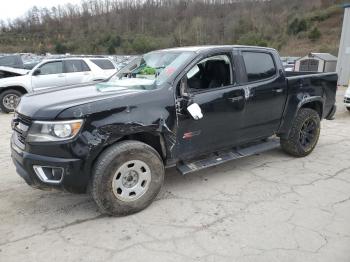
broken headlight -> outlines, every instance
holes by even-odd
[[[77,135],[81,128],[84,120],[73,120],[71,121],[52,121],[48,122],[44,121],[34,121],[30,128],[27,138],[27,142],[42,142],[61,141],[68,140],[73,138]]]

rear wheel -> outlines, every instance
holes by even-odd
[[[350,111],[350,107],[346,107],[348,111]]]
[[[309,155],[314,149],[317,144],[319,138],[320,132],[320,118],[318,113],[314,110],[307,108],[303,108],[299,110],[297,117],[293,121],[289,136],[287,139],[281,139],[281,145],[283,150],[287,153],[294,156],[299,157],[303,157]]]
[[[138,212],[150,205],[159,192],[164,180],[164,166],[162,160],[156,150],[149,146],[143,143],[135,141],[126,141],[117,144],[106,150],[98,159],[94,167],[92,180],[91,191],[93,198],[99,207],[101,212],[109,215],[118,216],[127,215]]]
[[[0,94],[0,107],[2,111],[3,112],[7,113],[12,112],[15,110],[20,100],[20,98],[23,94],[20,92],[16,90],[11,89],[5,91]]]

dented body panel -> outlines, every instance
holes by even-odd
[[[296,76],[294,72],[294,76],[287,77],[288,88],[289,92],[283,116],[283,120],[279,130],[280,136],[286,137],[289,133],[291,123],[296,116],[298,110],[304,106],[311,106],[319,112],[321,120],[325,118],[330,120],[334,115],[336,109],[335,104],[338,77],[336,73],[313,74]]]
[[[299,109],[306,106],[319,111],[322,118],[331,118],[334,113],[337,74],[298,75],[286,76],[276,50],[267,48],[232,46],[215,46],[211,47],[188,48],[193,54],[183,67],[177,68],[167,81],[154,90],[135,90],[124,88],[111,92],[101,92],[93,85],[85,85],[73,88],[63,88],[50,92],[44,92],[23,97],[16,111],[19,118],[30,119],[28,126],[32,120],[61,120],[84,119],[83,126],[78,136],[69,141],[41,143],[18,143],[15,132],[12,138],[12,156],[18,172],[30,185],[41,188],[57,188],[81,192],[85,190],[89,182],[94,163],[100,154],[109,146],[119,141],[128,139],[142,141],[154,147],[162,157],[166,166],[173,166],[180,162],[193,159],[203,154],[238,146],[275,135],[283,137],[288,135],[291,124]],[[222,53],[230,54],[235,71],[235,83],[230,86],[201,92],[184,97],[179,90],[180,83],[184,76],[197,62],[206,57]],[[246,50],[255,50],[268,53],[273,56],[277,71],[275,76],[263,81],[249,83],[241,53]],[[37,178],[32,168],[33,164],[48,165],[62,167],[65,171],[64,179],[60,185],[47,185]],[[194,120],[185,108],[192,103],[198,103],[204,116],[202,120]]]

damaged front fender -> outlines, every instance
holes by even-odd
[[[87,147],[92,152],[95,147],[100,152],[105,148],[121,140],[130,139],[138,140],[146,143],[156,148],[165,159],[171,159],[174,154],[176,143],[176,127],[177,121],[176,117],[174,96],[172,88],[163,88],[155,90],[136,93],[128,96],[118,97],[84,104],[67,109],[59,114],[58,119],[84,118],[85,122],[81,135]]]

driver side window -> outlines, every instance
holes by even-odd
[[[187,87],[190,92],[195,92],[219,88],[232,85],[234,79],[231,61],[230,57],[227,55],[216,55],[204,59],[195,65],[186,75],[187,79]]]
[[[60,74],[63,73],[63,63],[60,61],[56,61],[58,62],[50,62],[45,64],[40,67],[40,75]]]

